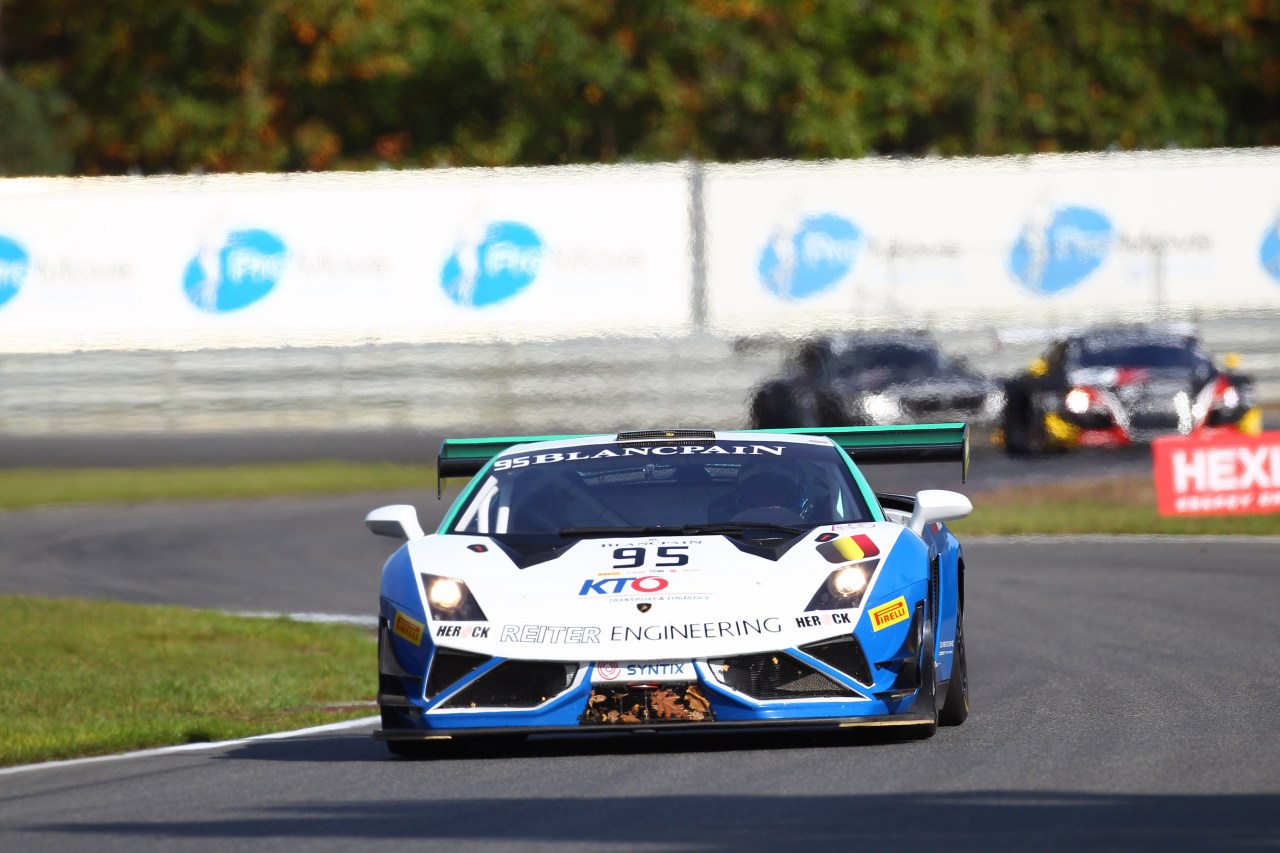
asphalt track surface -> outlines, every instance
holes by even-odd
[[[991,850],[1280,849],[1280,743],[1275,695],[1280,684],[1280,539],[1075,538],[978,539],[967,543],[966,629],[974,710],[967,723],[922,742],[894,742],[874,733],[530,741],[522,747],[441,750],[425,761],[395,760],[361,729],[0,774],[0,850],[102,850],[349,849],[730,851],[874,848]],[[428,525],[441,507],[432,492],[225,503],[203,502],[56,508],[0,513],[0,592],[166,602],[236,610],[373,614],[380,562],[395,545],[363,532],[360,518],[382,502],[417,502]]]

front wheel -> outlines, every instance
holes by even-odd
[[[1006,453],[1011,456],[1038,456],[1045,452],[1047,443],[1043,415],[1036,404],[1029,399],[1020,404],[1011,399],[1006,409],[1003,421],[1004,440]]]
[[[967,666],[964,642],[962,611],[958,609],[951,676],[942,709],[939,713],[939,724],[946,726],[956,726],[962,724],[967,718],[970,709],[967,679]]]
[[[932,737],[937,731],[939,719],[937,704],[937,677],[934,652],[935,637],[932,624],[928,616],[928,607],[926,604],[922,632],[920,638],[921,647],[918,665],[920,674],[921,685],[912,709],[924,711],[930,719],[910,727],[907,738],[923,740]]]

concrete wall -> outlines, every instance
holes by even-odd
[[[1012,373],[1041,351],[1054,331],[1105,320],[1193,322],[1215,352],[1239,352],[1266,402],[1280,400],[1280,149],[935,160],[655,166],[144,178],[0,180],[0,433],[270,429],[440,428],[605,429],[642,424],[741,424],[750,387],[779,368],[783,342],[817,330],[916,326],[934,331],[947,348],[994,376]]]

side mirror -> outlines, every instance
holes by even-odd
[[[908,525],[909,529],[921,536],[925,528],[929,523],[957,520],[969,515],[973,508],[970,499],[963,494],[946,490],[922,490],[915,495],[915,506]]]
[[[425,535],[420,525],[415,507],[408,505],[390,505],[373,510],[365,517],[365,525],[373,534],[408,540],[421,538]]]

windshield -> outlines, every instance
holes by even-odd
[[[833,365],[837,373],[859,373],[875,370],[885,370],[897,372],[917,372],[929,374],[950,370],[950,365],[938,349],[922,345],[911,345],[895,343],[858,345],[833,357]]]
[[[873,519],[842,456],[833,446],[761,441],[711,441],[700,445],[624,446],[612,442],[555,452],[510,454],[497,458],[486,479],[474,489],[453,523],[452,532],[503,536],[548,535],[571,537],[611,530],[641,532],[651,528],[678,530],[699,526],[761,524],[805,530],[822,523],[867,521]]]
[[[1078,365],[1082,367],[1137,367],[1160,368],[1195,368],[1204,358],[1199,355],[1194,347],[1175,341],[1129,340],[1082,341]]]

